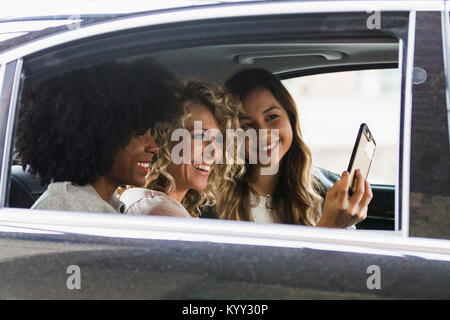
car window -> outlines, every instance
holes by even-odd
[[[363,123],[367,124],[376,142],[376,152],[370,170],[368,178],[369,182],[374,184],[395,185],[397,181],[397,159],[400,124],[400,107],[401,75],[399,69],[380,69],[376,70],[353,71],[330,73],[306,76],[284,80],[284,83],[292,95],[297,105],[303,134],[305,140],[311,149],[313,156],[313,164],[340,174],[347,169],[360,125]]]
[[[369,180],[373,178],[372,183],[387,185],[391,188],[377,188],[370,208],[367,229],[394,230],[395,195],[402,190],[394,187],[400,173],[398,151],[401,144],[400,125],[402,120],[400,115],[401,99],[400,81],[404,76],[405,47],[400,45],[399,37],[403,42],[408,24],[408,14],[387,12],[383,19],[387,32],[381,33],[369,31],[366,23],[370,15],[358,13],[332,15],[340,24],[332,23],[331,19],[318,15],[305,15],[300,17],[282,16],[289,24],[262,17],[233,19],[233,23],[240,27],[233,29],[224,28],[211,29],[209,22],[184,24],[181,32],[174,33],[170,28],[145,28],[121,34],[105,35],[98,41],[80,40],[75,47],[62,45],[57,52],[45,51],[34,55],[25,61],[27,73],[26,82],[34,83],[102,61],[126,61],[146,57],[173,71],[181,78],[199,77],[203,80],[216,82],[221,84],[235,72],[250,67],[266,68],[275,74],[293,73],[316,68],[322,68],[323,75],[311,75],[285,81],[285,85],[291,90],[299,108],[302,131],[313,152],[313,165],[339,174],[346,169],[359,125],[363,122],[368,124],[379,144],[375,159],[380,159],[379,164],[374,164]],[[45,191],[17,167],[13,167],[12,172],[17,181],[11,188],[20,187],[23,182],[30,187],[27,201],[31,202]],[[360,71],[335,72],[334,67],[346,67],[349,60],[363,68],[367,64],[384,66],[388,63],[392,69]],[[321,37],[311,40],[311,31],[322,31]],[[118,49],[116,37],[123,39],[128,38],[131,42],[121,42],[122,47]],[[388,130],[383,129],[381,117],[389,119]],[[319,150],[322,140],[330,140],[330,144]],[[15,192],[11,192],[10,206],[24,208],[24,205],[13,204],[11,200]],[[343,147],[330,153],[330,149],[342,143]],[[333,113],[325,108],[331,109],[334,104],[340,111]],[[336,125],[340,118],[347,131]],[[133,50],[124,50],[124,46],[130,46]],[[85,54],[87,59],[80,59],[80,54]],[[364,32],[371,34],[368,39]],[[228,21],[218,21],[226,25]],[[328,154],[321,154],[324,149]]]

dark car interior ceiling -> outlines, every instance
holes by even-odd
[[[154,57],[156,61],[173,69],[181,76],[196,77],[219,81],[224,79],[237,70],[250,66],[264,67],[275,73],[290,73],[297,70],[331,66],[346,66],[397,62],[398,58],[398,47],[399,39],[405,39],[404,29],[408,24],[408,15],[401,16],[397,13],[385,13],[383,21],[383,30],[368,30],[366,25],[367,13],[342,14],[336,13],[331,20],[328,15],[318,14],[287,15],[270,17],[261,16],[173,23],[112,32],[80,39],[38,51],[24,58],[25,77],[29,83],[36,82],[73,70],[108,61],[146,55]]]
[[[157,52],[146,55],[175,72],[179,76],[183,78],[195,78],[222,83],[234,73],[242,69],[257,67],[268,69],[276,74],[294,73],[297,71],[328,67],[350,67],[360,65],[368,65],[397,64],[398,58],[398,42],[388,38],[384,41],[372,42],[354,40],[345,42],[330,41],[312,42],[278,42],[251,44],[219,45],[184,48]],[[141,58],[142,56],[120,59],[126,62]]]

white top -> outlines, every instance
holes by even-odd
[[[261,223],[282,223],[279,217],[275,214],[273,210],[270,209],[271,201],[270,196],[263,196],[250,192],[250,198],[251,214],[254,222]]]
[[[63,182],[54,182],[50,183],[47,189],[32,206],[31,209],[69,211],[88,212],[111,213],[119,213],[123,212],[125,206],[117,198],[115,194],[113,194],[109,202],[103,200],[92,185],[88,184],[84,186],[80,186],[68,181]]]
[[[171,197],[165,193],[144,188],[132,188],[127,190],[121,195],[120,199],[125,205],[125,214],[161,215],[162,216],[191,217],[191,216],[181,203]]]
[[[254,222],[261,223],[282,223],[279,217],[273,212],[275,211],[270,209],[271,201],[270,196],[263,196],[250,192],[250,198],[251,214]],[[357,229],[354,225],[350,226],[344,229]]]

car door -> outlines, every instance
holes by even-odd
[[[409,237],[409,200],[410,155],[417,143],[411,141],[411,115],[414,97],[410,95],[413,79],[414,43],[418,10],[424,8],[440,15],[444,3],[437,1],[420,6],[412,2],[397,4],[382,3],[377,10],[381,10],[382,28],[378,30],[367,29],[367,6],[363,3],[313,2],[273,2],[225,4],[154,12],[56,34],[8,51],[0,56],[2,88],[1,95],[1,148],[2,152],[0,228],[0,298],[87,299],[289,299],[374,298],[449,298],[450,249],[448,240]],[[396,231],[336,230],[277,224],[266,225],[247,222],[105,214],[34,211],[9,207],[7,203],[15,124],[22,81],[39,81],[57,74],[110,59],[208,43],[221,44],[272,37],[285,40],[294,35],[310,33],[320,37],[324,32],[343,33],[350,37],[363,34],[370,38],[388,34],[399,40],[399,66],[402,70],[400,147],[398,161],[399,171],[396,192]]]
[[[449,135],[448,72],[448,62],[444,59],[448,59],[448,12],[433,12],[425,11],[417,13],[414,70],[417,78],[425,79],[414,83],[412,90],[413,100],[411,136],[411,154],[409,234],[413,236],[450,239],[450,166]]]

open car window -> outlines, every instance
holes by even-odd
[[[404,81],[408,14],[404,12],[387,12],[383,19],[384,29],[368,28],[369,13],[332,14],[333,18],[340,22],[338,29],[329,19],[317,14],[307,14],[296,16],[279,16],[279,20],[262,16],[233,18],[234,28],[225,28],[230,23],[225,19],[217,19],[219,34],[213,32],[209,20],[198,23],[184,22],[169,24],[163,28],[153,26],[124,32],[98,36],[96,41],[81,40],[74,48],[69,44],[60,46],[55,52],[40,52],[27,57],[24,62],[26,72],[25,83],[36,83],[90,65],[110,60],[129,63],[138,59],[151,59],[175,73],[182,79],[196,78],[221,84],[235,72],[250,67],[264,68],[286,79],[284,84],[291,89],[299,107],[302,130],[313,151],[313,165],[324,171],[334,173],[334,178],[323,183],[328,188],[335,182],[341,172],[346,169],[359,124],[366,122],[373,131],[380,144],[375,157],[379,162],[375,162],[371,172],[375,176],[373,183],[388,187],[376,188],[365,229],[400,231],[400,224],[394,221],[401,209],[398,204],[402,190],[403,168],[399,155],[403,153],[401,124],[403,120],[402,109],[406,108],[404,98]],[[18,166],[12,166],[9,206],[23,208],[30,206],[15,202],[14,196],[26,194],[29,203],[41,195],[45,188],[32,179]],[[304,75],[296,79],[304,84],[295,84],[294,74],[321,68],[321,75]],[[342,70],[352,65],[358,65],[362,71],[335,72],[337,68]],[[341,123],[349,131],[340,130],[336,123]],[[338,141],[346,146],[340,150],[336,149]],[[17,191],[24,186],[29,189],[25,192]],[[86,59],[80,59],[80,54],[86,55]],[[382,123],[383,116],[390,120]],[[341,89],[333,83],[344,85]],[[349,115],[359,115],[351,120]],[[129,42],[117,41],[129,38]],[[383,123],[389,129],[383,130]],[[367,108],[367,112],[357,108]],[[329,144],[323,145],[325,139]]]
[[[376,148],[375,155],[370,168],[368,179],[371,184],[389,185],[393,186],[397,184],[398,156],[400,121],[400,109],[401,75],[399,69],[378,69],[327,73],[293,78],[282,81],[294,98],[298,107],[303,135],[312,151],[314,164],[318,166],[339,174],[347,170],[359,127],[363,123],[367,124],[376,142]]]

